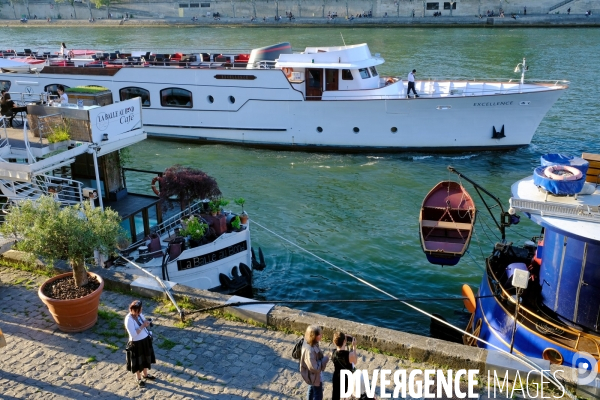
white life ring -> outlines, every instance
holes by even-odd
[[[582,178],[582,172],[578,169],[574,167],[570,166],[556,165],[548,166],[544,171],[544,175],[549,178],[553,180],[564,181],[569,181],[578,180]],[[566,174],[557,174],[558,171],[563,171],[568,173]]]
[[[283,68],[282,69],[283,73],[285,74],[288,79],[291,79],[293,70],[293,68],[289,68],[285,67]]]

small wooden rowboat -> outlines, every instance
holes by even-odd
[[[424,198],[420,214],[420,236],[422,247],[430,263],[449,266],[456,265],[468,248],[474,227],[476,215],[476,206],[468,192],[459,183],[451,181],[441,181]]]

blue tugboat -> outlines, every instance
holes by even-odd
[[[534,175],[518,181],[511,186],[510,209],[505,211],[498,199],[477,184],[451,167],[449,169],[474,185],[481,196],[481,190],[498,202],[503,213],[497,223],[502,235],[502,241],[496,244],[491,255],[486,260],[485,272],[476,298],[465,284],[463,291],[471,316],[467,331],[482,341],[467,335],[463,337],[464,344],[487,348],[486,342],[510,352],[528,357],[543,358],[554,364],[579,367],[582,354],[598,361],[600,354],[600,189],[600,155],[584,153],[581,158],[558,155],[542,156],[542,165],[535,170]],[[541,235],[521,246],[505,240],[505,228],[518,222],[517,210],[521,212],[541,227]],[[595,364],[587,364],[590,369]]]

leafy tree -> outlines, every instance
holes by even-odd
[[[36,200],[25,200],[12,207],[5,217],[5,222],[0,227],[0,232],[7,237],[12,236],[18,240],[17,249],[30,253],[47,261],[51,264],[57,260],[68,260],[73,270],[73,277],[77,286],[83,286],[89,283],[85,264],[85,258],[93,255],[94,250],[98,250],[102,253],[111,253],[116,246],[117,241],[123,234],[120,224],[122,220],[117,213],[109,208],[103,211],[99,208],[93,208],[87,203],[64,207],[51,196],[43,196]]]
[[[107,18],[110,18],[110,8],[111,0],[89,0],[89,1],[94,3],[97,9],[99,9],[103,6],[106,6],[107,10]]]
[[[15,19],[20,19],[17,16],[15,6],[17,4],[22,4],[24,0],[9,0],[9,2],[13,10],[14,15]]]
[[[172,207],[170,200],[171,197],[176,196],[180,203],[180,207],[182,211],[194,200],[205,199],[215,199],[221,197],[221,192],[215,179],[199,169],[190,168],[179,165],[175,165],[166,169],[162,177],[158,179],[160,187],[160,192],[159,196],[164,208]]]

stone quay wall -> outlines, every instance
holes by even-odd
[[[72,6],[67,2],[60,3],[44,0],[25,0],[11,3],[6,0],[0,0],[0,19],[19,19],[24,16],[46,20],[47,18],[67,20],[79,19],[86,20],[93,17],[97,20],[107,18],[110,11],[113,19],[119,19],[126,14],[138,18],[154,19],[177,18],[190,19],[195,16],[201,19],[212,19],[215,12],[226,18],[249,18],[255,16],[260,19],[264,17],[272,18],[276,15],[285,16],[289,11],[297,18],[326,18],[329,13],[337,13],[339,18],[371,12],[373,17],[378,18],[406,17],[415,18],[431,17],[439,11],[443,17],[471,16],[485,15],[493,10],[496,15],[501,7],[509,18],[513,13],[523,17],[527,8],[527,16],[555,14],[564,15],[571,9],[571,15],[582,15],[590,9],[593,15],[600,12],[600,0],[535,0],[516,0],[508,2],[504,0],[421,0],[235,0],[179,0],[175,1],[155,0],[136,1],[126,0],[112,2],[109,10],[105,7],[98,9],[87,0],[75,1]]]

